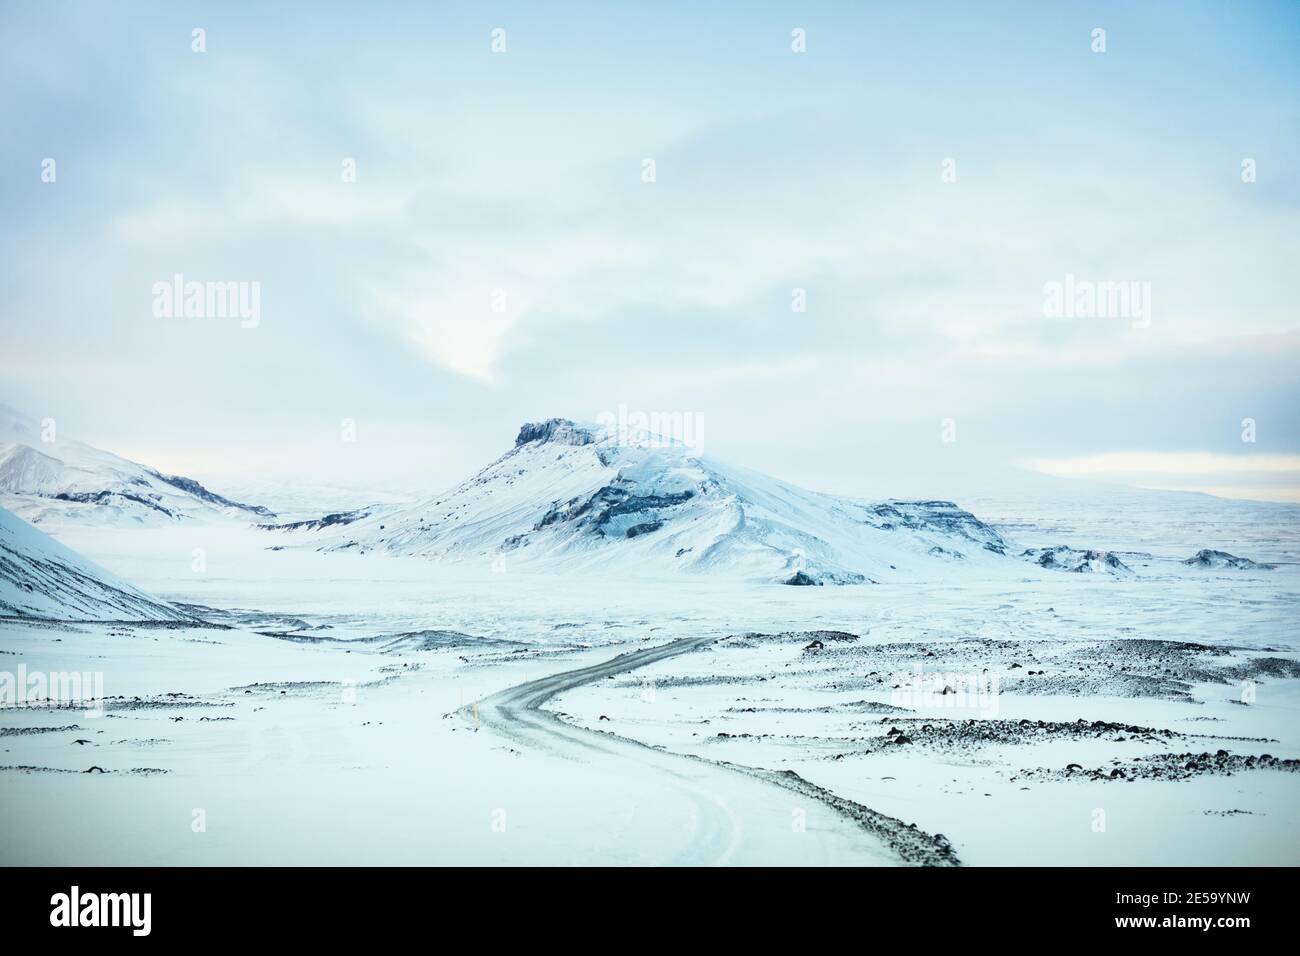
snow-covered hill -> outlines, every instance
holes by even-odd
[[[678,570],[720,572],[744,578],[798,584],[858,584],[935,567],[937,563],[1006,562],[1007,543],[994,530],[949,501],[890,501],[868,503],[811,492],[754,472],[721,463],[657,436],[554,419],[522,426],[514,448],[461,485],[411,506],[287,532],[307,535],[315,547],[425,556],[439,560],[476,560],[544,566],[653,574]]]
[[[1020,555],[1044,568],[1080,573],[1103,572],[1118,576],[1132,576],[1132,570],[1115,554],[1090,549],[1086,550],[1078,550],[1062,545],[1052,547],[1027,549]]]
[[[41,425],[7,406],[0,405],[0,504],[37,525],[54,519],[99,524],[153,524],[193,518],[233,515],[248,520],[275,517],[268,509],[227,499],[189,478],[164,474],[146,466],[74,440],[44,441]]]
[[[1274,565],[1260,563],[1250,559],[1237,556],[1220,550],[1208,549],[1203,549],[1181,563],[1186,566],[1197,568],[1244,570],[1272,570]]]
[[[0,507],[0,615],[61,620],[96,621],[194,621],[191,617],[129,585],[6,510]]]

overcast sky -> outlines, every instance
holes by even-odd
[[[271,476],[444,487],[505,450],[523,420],[629,410],[693,415],[706,452],[825,491],[875,494],[884,475],[906,496],[910,476],[968,478],[998,465],[1030,462],[1042,470],[1300,501],[1300,3],[1216,3],[800,4],[407,4],[382,12],[345,4],[50,4],[0,5],[0,399],[103,448],[216,483]],[[155,316],[155,283],[184,280],[259,283],[259,320]],[[1046,287],[1075,282],[1129,281],[1151,296],[1141,315],[1047,315]],[[344,419],[355,421],[356,442],[342,441]]]

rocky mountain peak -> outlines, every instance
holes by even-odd
[[[552,418],[541,422],[524,423],[521,427],[515,443],[516,447],[532,442],[546,442],[569,445],[585,445],[594,442],[596,438],[591,429],[577,424],[571,420],[559,418]]]

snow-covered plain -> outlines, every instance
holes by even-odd
[[[303,548],[303,533],[266,530],[226,520],[105,529],[86,522],[43,523],[63,544],[209,626],[0,620],[0,671],[103,673],[103,715],[37,701],[0,710],[0,800],[6,809],[0,863],[146,863],[1095,864],[1294,864],[1300,861],[1300,669],[1295,627],[1300,600],[1296,510],[1275,509],[1241,532],[1252,506],[1195,496],[1117,493],[1106,520],[1085,522],[1070,499],[1017,518],[1015,501],[983,501],[1008,554],[953,561],[905,543],[906,575],[873,566],[877,583],[799,587],[772,582],[790,567],[766,552],[741,575],[691,573],[653,561],[602,561],[542,520],[537,546],[578,547],[579,562],[540,562],[489,546],[462,549],[461,559],[389,548]],[[1020,557],[1021,550],[1058,545],[1118,554],[1131,574],[1065,572]],[[1281,563],[1271,569],[1184,565],[1203,547]],[[609,484],[605,474],[566,495],[539,495],[538,513]],[[848,539],[815,570],[858,570]],[[666,516],[663,530],[680,531],[702,517],[688,508]]]

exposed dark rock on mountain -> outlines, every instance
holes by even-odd
[[[248,512],[265,517],[274,517],[275,513],[265,507],[245,504],[224,497],[211,491],[195,480],[181,476],[166,475],[150,470],[160,480],[193,496],[221,508],[231,508]]]
[[[346,525],[370,516],[372,511],[369,507],[348,512],[333,513],[325,515],[318,519],[310,519],[276,524],[268,523],[256,525],[260,529],[283,531],[316,530],[336,526]]]
[[[596,440],[592,431],[577,425],[573,421],[557,418],[553,418],[542,422],[524,424],[521,428],[515,442],[516,447],[532,442],[545,441],[573,445],[583,445],[592,443]]]

